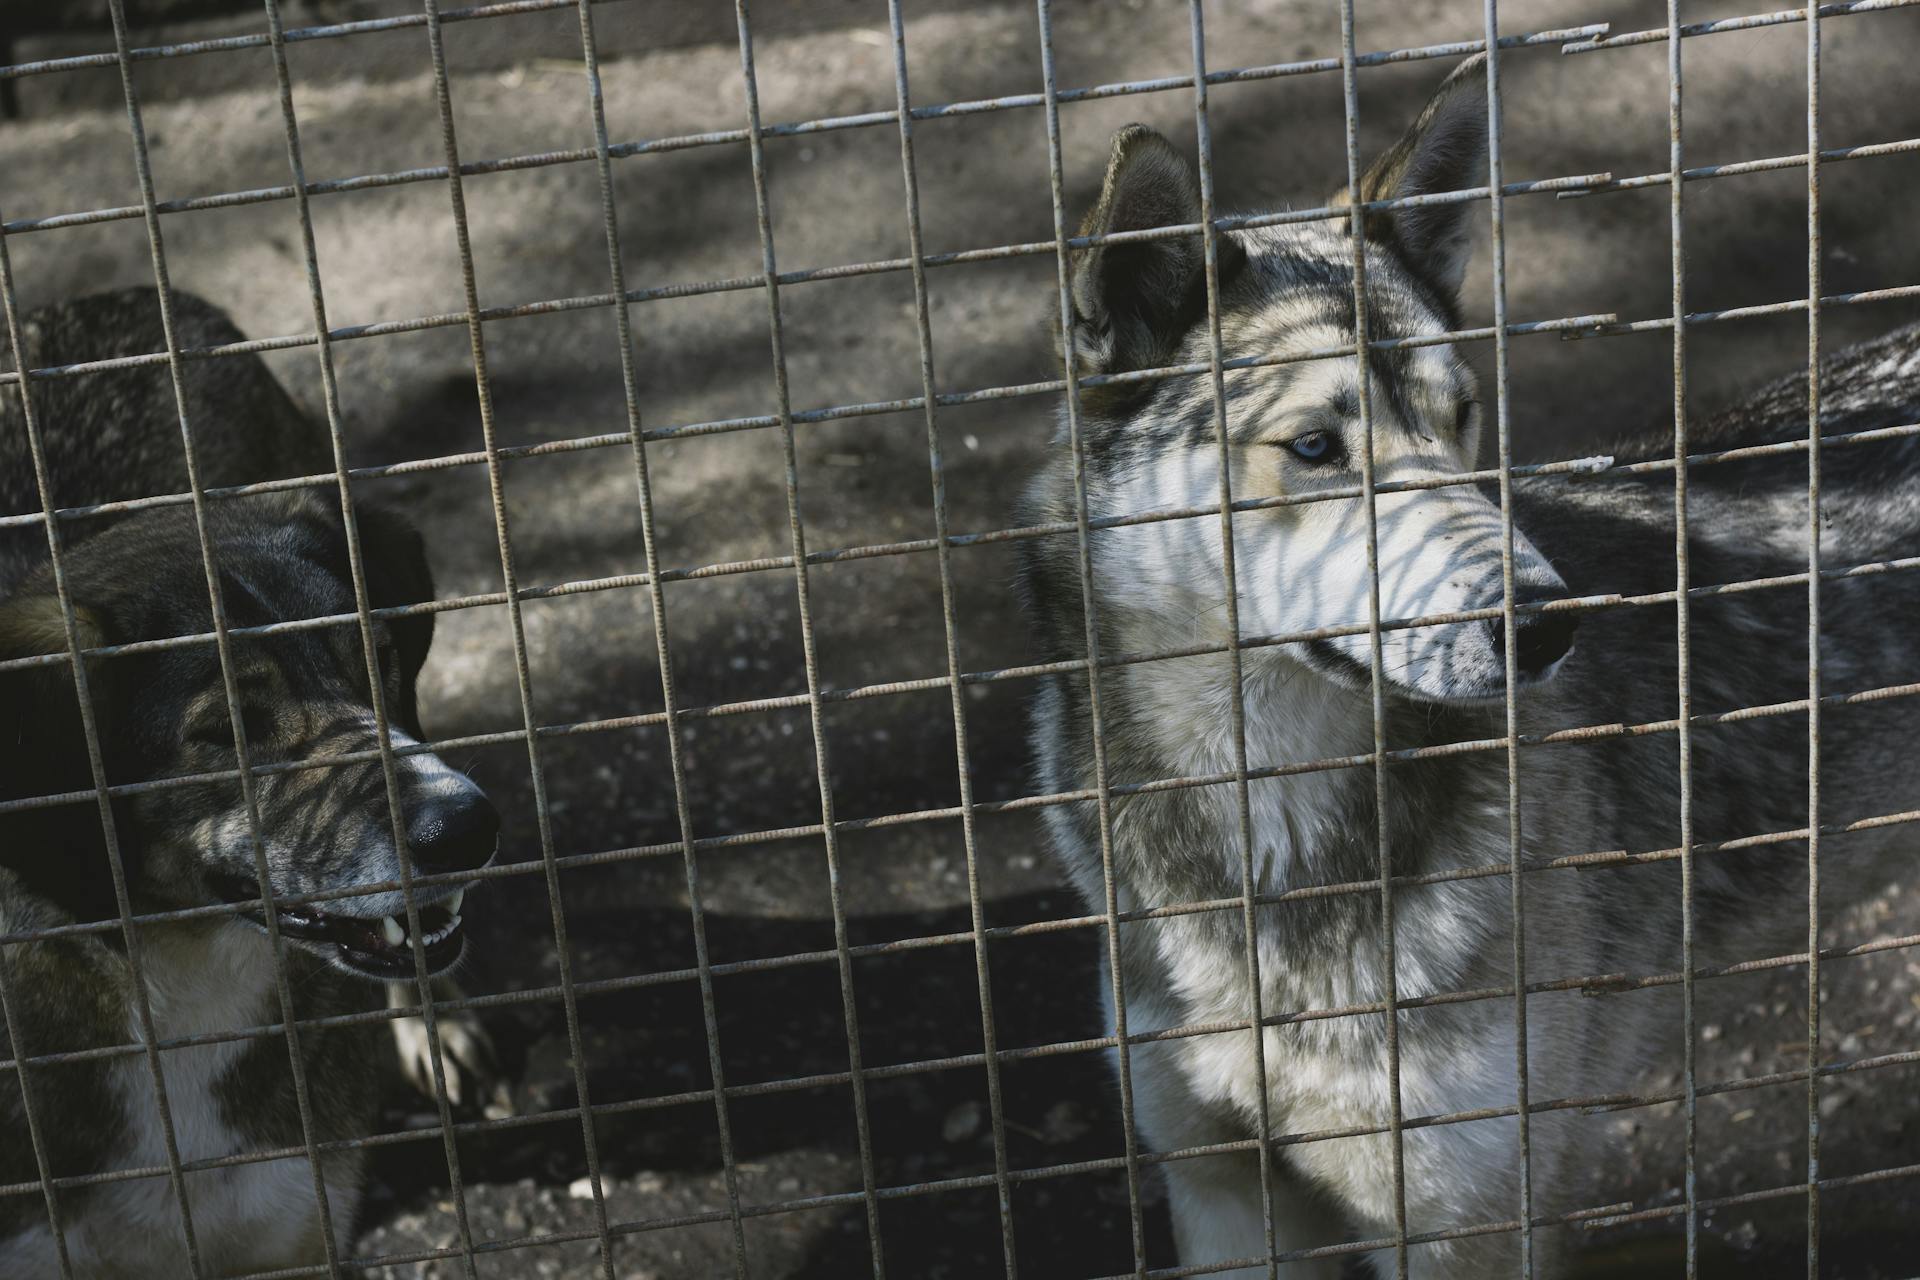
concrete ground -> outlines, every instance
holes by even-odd
[[[1508,180],[1666,168],[1664,44],[1575,57],[1522,49],[1505,61]],[[1580,199],[1514,198],[1507,207],[1512,318],[1666,314],[1668,193],[1659,186]],[[291,56],[310,179],[325,180],[441,163],[425,33],[417,28],[295,45]],[[137,64],[161,199],[280,185],[287,167],[269,54],[257,49]],[[761,267],[746,146],[732,142],[620,160],[614,170],[627,283],[636,289],[753,276]],[[591,144],[575,12],[559,9],[446,27],[462,157],[512,156]],[[315,197],[313,208],[333,323],[358,326],[458,311],[462,296],[445,183],[430,180]],[[725,6],[599,6],[609,129],[616,140],[663,138],[743,125],[739,56]],[[769,139],[773,226],[782,270],[890,259],[908,252],[896,131],[885,125]],[[609,289],[600,202],[590,162],[471,177],[466,186],[480,296],[489,307],[599,294]],[[116,71],[110,68],[21,79],[17,118],[0,125],[0,207],[11,221],[138,203]],[[916,137],[927,249],[940,252],[1051,238],[1043,117],[1028,108],[921,122]],[[1671,410],[1668,336],[1515,340],[1511,400],[1522,459],[1582,456]],[[636,305],[641,416],[653,430],[773,412],[764,292],[747,288]],[[788,552],[781,447],[773,431],[682,436],[650,447],[662,564],[688,569]],[[343,342],[336,349],[353,462],[381,465],[479,448],[479,415],[463,326]],[[643,564],[631,453],[609,446],[514,459],[502,471],[520,581],[543,586],[637,572]],[[489,323],[485,338],[502,444],[554,443],[626,429],[613,312],[596,307]],[[691,708],[805,691],[793,574],[775,568],[675,581],[665,592],[680,697]],[[895,272],[789,286],[781,293],[793,407],[808,409],[918,394],[911,278]],[[929,536],[932,526],[923,418],[908,412],[800,427],[799,494],[810,549],[847,548]],[[1221,201],[1234,210],[1313,205],[1344,180],[1340,78],[1321,73],[1215,87],[1211,117]],[[661,698],[646,592],[625,588],[565,593],[524,607],[535,718],[557,726],[658,711]],[[821,678],[836,689],[945,673],[936,562],[917,554],[837,561],[810,575]],[[1803,170],[1701,181],[1687,188],[1687,305],[1700,311],[1791,299],[1807,288]],[[894,100],[883,0],[765,0],[755,18],[762,109],[770,123],[891,108]],[[678,835],[663,731],[645,726],[548,736],[540,745],[555,852],[570,855],[670,844]],[[1802,151],[1804,27],[1788,25],[1687,42],[1687,164],[1708,165]],[[687,767],[694,835],[739,835],[818,822],[821,810],[804,707],[690,720]],[[932,270],[932,336],[943,391],[1045,380],[1055,263],[1043,254]],[[956,804],[955,732],[938,689],[831,704],[824,715],[837,816],[867,818]],[[174,283],[224,305],[250,335],[300,334],[311,328],[293,205],[280,201],[167,216],[163,224]],[[795,837],[705,852],[697,868],[714,962],[831,950],[831,910],[821,841]],[[575,979],[588,983],[691,966],[687,877],[677,855],[624,858],[563,873]],[[844,1071],[848,1052],[835,965],[818,960],[715,980],[722,1067],[735,1087]],[[855,944],[966,930],[965,850],[955,821],[861,829],[841,840],[843,902]],[[589,1093],[597,1106],[685,1093],[710,1082],[698,987],[675,980],[580,999]],[[868,1067],[977,1053],[982,1035],[972,946],[957,943],[859,959],[852,981]],[[566,1118],[463,1140],[459,1160],[476,1239],[497,1241],[592,1228],[579,1125]],[[850,1090],[824,1086],[737,1095],[728,1107],[744,1205],[860,1188]],[[714,1110],[701,1102],[626,1109],[597,1128],[611,1215],[635,1222],[725,1209]],[[887,1188],[992,1172],[985,1073],[968,1065],[869,1083],[875,1176]],[[1920,155],[1830,164],[1823,174],[1826,292],[1920,283]],[[1920,137],[1920,12],[1896,10],[1825,23],[1825,146]],[[1034,11],[1019,4],[907,0],[914,101],[929,104],[1039,90]],[[1017,1170],[1106,1158],[1120,1152],[1118,1107],[1102,1055],[1083,1051],[1020,1060],[1002,1073],[1008,1156]],[[1068,1280],[1132,1267],[1125,1180],[1108,1169],[1021,1182],[1010,1207],[1022,1275]],[[1001,1046],[1095,1037],[1100,934],[1075,928],[995,942],[989,954]],[[1017,397],[940,413],[952,529],[1006,526],[1009,498],[1047,446],[1049,400]],[[1180,74],[1191,69],[1185,4],[1060,0],[1055,31],[1063,87]],[[522,724],[504,608],[446,613],[423,682],[424,717],[436,737],[482,734]],[[408,508],[427,533],[441,596],[498,590],[501,573],[483,468],[464,465],[365,482],[364,492]],[[1803,1086],[1785,1085],[1702,1101],[1703,1196],[1788,1184],[1803,1171]],[[1803,1042],[1803,970],[1702,983],[1703,1077],[1790,1069]],[[991,1187],[887,1199],[879,1213],[889,1275],[999,1275],[1002,1227]],[[1822,1168],[1835,1176],[1912,1163],[1920,1150],[1913,1072],[1892,1067],[1830,1084]],[[1829,964],[1831,1059],[1916,1048],[1920,962],[1898,951]],[[137,218],[12,236],[24,304],[151,280]],[[380,1149],[359,1254],[446,1246],[456,1235],[442,1147],[430,1136]],[[474,903],[473,993],[511,993],[558,981],[548,902],[539,877],[501,881]],[[1828,1193],[1824,1200],[1827,1276],[1902,1275],[1920,1244],[1913,1182],[1897,1180]],[[1337,8],[1328,0],[1241,0],[1207,5],[1209,66],[1223,68],[1338,54]],[[871,1270],[865,1214],[848,1204],[748,1220],[745,1241],[755,1277],[841,1277]],[[1078,914],[1028,815],[982,818],[977,838],[986,920],[998,927]],[[1700,326],[1690,337],[1692,401],[1706,411],[1804,358],[1801,315]],[[960,666],[980,671],[1030,660],[1004,545],[954,552]],[[488,1013],[524,1115],[575,1104],[561,1006],[545,1000]],[[1708,1216],[1704,1260],[1720,1276],[1803,1274],[1803,1201],[1785,1198]],[[1135,118],[1191,141],[1191,95],[1172,91],[1064,107],[1068,196],[1076,216],[1095,196],[1110,131]],[[1609,1114],[1620,1154],[1593,1203],[1671,1204],[1679,1184],[1681,1115],[1670,1105]],[[966,762],[982,801],[1028,793],[1022,681],[969,690]],[[663,1280],[733,1274],[728,1228],[700,1225],[621,1236],[617,1273]],[[1477,37],[1480,6],[1460,0],[1362,0],[1359,46],[1375,50]],[[1361,78],[1361,143],[1370,154],[1392,140],[1451,62],[1369,68]],[[508,860],[540,857],[526,751],[511,743],[459,754],[506,813]],[[1580,1232],[1594,1274],[1678,1273],[1676,1222]],[[1663,23],[1654,0],[1530,0],[1505,7],[1510,32],[1609,20],[1619,32]],[[594,1246],[571,1243],[485,1254],[484,1276],[590,1276]],[[1920,933],[1917,895],[1895,891],[1830,925],[1836,942]],[[1831,308],[1825,338],[1834,347],[1920,316],[1912,301]],[[403,0],[289,5],[289,25],[399,14]],[[264,29],[251,14],[139,30],[141,45]],[[320,405],[311,348],[268,357],[296,397]],[[17,60],[103,47],[97,31],[19,40]],[[1171,1263],[1163,1211],[1149,1179],[1144,1227],[1152,1263]],[[1486,323],[1491,285],[1484,253],[1467,279],[1469,323]],[[1719,0],[1682,6],[1690,20],[1767,8]],[[418,1122],[396,1091],[388,1127]],[[386,1274],[455,1275],[435,1262]]]

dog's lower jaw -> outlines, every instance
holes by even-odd
[[[1383,667],[1382,675],[1388,693],[1415,702],[1464,708],[1495,707],[1505,703],[1507,692],[1504,665],[1497,656],[1489,653],[1484,664],[1492,668],[1473,680],[1448,672],[1431,681],[1424,674],[1411,681],[1400,679]],[[1311,671],[1339,685],[1364,693],[1372,688],[1372,664],[1362,662],[1327,640],[1312,640],[1298,645],[1302,663]],[[1515,687],[1519,697],[1553,682],[1572,655],[1571,650],[1537,673],[1521,671]]]
[[[1448,706],[1473,707],[1499,707],[1506,701],[1507,686],[1503,670],[1475,684],[1450,682],[1447,688],[1439,692],[1401,686],[1405,691],[1417,700]],[[1515,686],[1516,695],[1522,697],[1553,683],[1571,654],[1558,659],[1538,673],[1521,672]]]
[[[405,980],[416,976],[411,925],[401,916],[374,917],[322,911],[305,904],[276,907],[275,922],[281,938],[344,973],[360,978],[381,981]],[[462,912],[465,889],[417,907],[425,965],[429,977],[445,973],[457,965],[466,952]],[[258,885],[250,879],[223,874],[215,877],[215,891],[230,904],[257,904],[262,896]],[[239,918],[264,932],[267,924],[256,906],[239,912]]]

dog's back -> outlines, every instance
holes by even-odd
[[[1688,568],[1691,589],[1692,708],[1696,718],[1692,795],[1695,840],[1709,842],[1801,829],[1807,822],[1808,726],[1800,703],[1808,692],[1808,457],[1806,377],[1802,371],[1772,381],[1734,405],[1689,423],[1687,449],[1696,458],[1740,450],[1735,460],[1697,461],[1688,468]],[[1899,434],[1843,439],[1920,422],[1920,324],[1826,355],[1820,366],[1821,431],[1829,440],[1821,455],[1821,694],[1831,700],[1821,714],[1822,825],[1852,823],[1911,808],[1919,796],[1898,744],[1920,745],[1920,709],[1913,698],[1873,694],[1910,683],[1916,666],[1911,633],[1895,621],[1920,615],[1920,577],[1888,568],[1920,547],[1920,436]],[[1665,469],[1625,476],[1528,479],[1515,483],[1515,516],[1564,574],[1575,595],[1652,596],[1673,590],[1676,579],[1673,474]],[[1595,611],[1582,622],[1586,656],[1573,661],[1543,700],[1558,708],[1555,729],[1583,723],[1663,723],[1679,707],[1674,610],[1664,604]],[[1734,960],[1805,944],[1805,843],[1776,839],[1745,852],[1702,857],[1696,864],[1701,953],[1709,960]],[[1622,737],[1540,755],[1532,776],[1556,779],[1580,793],[1603,792],[1616,827],[1592,847],[1674,848],[1679,840],[1679,764],[1676,734]],[[1898,826],[1823,839],[1823,897],[1838,904],[1885,881],[1892,853],[1911,844]],[[1671,426],[1657,426],[1615,447],[1621,463],[1672,458]],[[1655,965],[1677,964],[1677,938],[1666,938]],[[1756,706],[1780,711],[1724,717]]]
[[[148,364],[32,379],[31,394],[55,506],[73,507],[185,492],[189,487],[179,410],[169,364],[163,358]],[[180,369],[203,487],[248,483],[332,470],[325,435],[300,411],[257,355],[185,359]],[[158,295],[150,288],[106,292],[40,309],[21,317],[26,369],[44,369],[131,356],[163,356],[167,349]],[[14,388],[0,397],[0,516],[38,512],[41,502],[20,393]],[[244,337],[223,312],[191,293],[173,292],[175,337],[182,350],[239,343]],[[46,537],[40,524],[0,528],[0,597],[46,557]],[[108,516],[63,520],[60,531],[68,544],[85,539],[109,526]],[[0,367],[13,368],[10,350],[0,357]]]

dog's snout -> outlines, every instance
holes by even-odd
[[[1522,675],[1539,676],[1571,650],[1578,621],[1577,615],[1569,612],[1534,612],[1515,616],[1516,668]],[[1497,618],[1487,621],[1494,653],[1504,660],[1505,636],[1503,620]],[[1558,597],[1547,595],[1536,595],[1516,600],[1516,604],[1535,604]]]
[[[408,849],[416,865],[427,872],[473,871],[485,865],[494,854],[499,834],[499,819],[496,809],[478,788],[470,788],[458,794],[430,797],[411,812],[408,825]]]

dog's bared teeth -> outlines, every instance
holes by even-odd
[[[398,947],[404,944],[407,936],[405,928],[396,918],[389,916],[382,919],[382,932],[387,943],[392,946]]]
[[[450,915],[455,919],[459,918],[467,890],[463,887],[450,895],[446,904]]]

